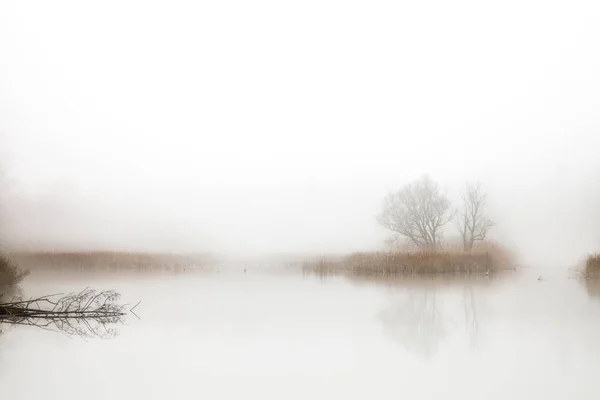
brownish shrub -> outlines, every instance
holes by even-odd
[[[7,256],[0,254],[0,288],[9,286],[13,286],[21,282],[24,277],[29,273],[22,270],[10,259]]]
[[[586,260],[584,273],[587,278],[600,278],[600,253],[595,253],[597,254],[592,254],[588,256],[587,260]]]

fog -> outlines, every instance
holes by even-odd
[[[7,243],[15,247],[181,251],[208,251],[236,254],[349,251],[380,248],[388,233],[374,221],[384,194],[428,172],[455,200],[465,180],[481,180],[490,198],[490,212],[497,224],[492,237],[518,250],[526,265],[567,267],[600,247],[600,134],[600,54],[598,50],[600,7],[593,1],[422,2],[366,1],[224,1],[214,2],[163,2],[107,1],[100,3],[56,1],[4,2],[0,5],[0,150]]]

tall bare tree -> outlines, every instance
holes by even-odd
[[[458,229],[463,241],[463,249],[467,252],[471,251],[475,242],[485,240],[488,233],[494,224],[485,214],[485,210],[487,205],[487,197],[482,188],[481,183],[467,183],[466,187],[462,195],[463,204],[462,209],[458,211]]]
[[[421,249],[437,249],[441,243],[443,233],[442,228],[453,218],[449,198],[439,189],[439,185],[426,175],[405,186],[398,191],[390,193],[385,197],[382,211],[377,218],[380,224],[406,238],[409,244]]]

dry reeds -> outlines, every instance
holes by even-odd
[[[586,278],[600,278],[600,253],[599,253],[589,255],[586,261],[584,270],[584,274]]]
[[[11,257],[20,265],[31,270],[84,270],[88,271],[101,270],[181,270],[187,267],[203,266],[215,262],[213,257],[206,255],[189,255],[127,252],[92,251],[90,252],[19,252],[11,253]]]
[[[497,272],[501,270],[512,269],[508,254],[502,251],[500,246],[495,247],[491,245],[487,247],[481,247],[469,253],[456,251],[447,251],[435,252],[427,251],[405,252],[368,252],[356,253],[336,258],[321,258],[303,263],[303,271],[314,272],[321,275],[336,274],[342,274],[354,276],[410,276],[444,274],[472,274]]]
[[[582,278],[583,284],[587,292],[590,297],[596,298],[600,297],[600,252],[595,254],[590,254],[587,258],[583,267],[576,270],[578,276]]]

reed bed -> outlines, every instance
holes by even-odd
[[[589,255],[586,261],[584,269],[584,274],[586,278],[600,278],[600,253],[599,253]]]
[[[12,260],[20,266],[32,271],[39,270],[140,270],[148,271],[167,270],[182,270],[186,268],[207,266],[216,262],[216,258],[212,256],[203,254],[195,255],[128,252],[92,251],[90,252],[16,252],[10,254]]]
[[[455,274],[469,275],[474,274],[486,274],[513,269],[512,264],[509,260],[509,255],[498,246],[493,247],[480,248],[469,253],[458,251],[426,251],[404,252],[365,252],[355,253],[340,257],[323,257],[305,261],[302,266],[305,272],[311,272],[321,275],[329,275],[340,274],[354,276],[409,276]]]

